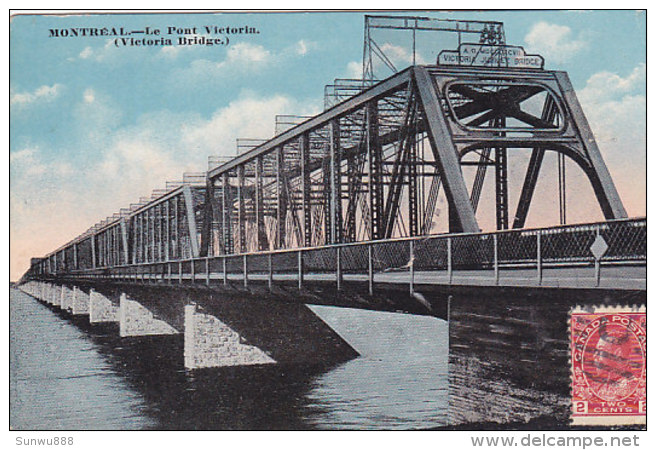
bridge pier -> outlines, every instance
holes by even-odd
[[[75,294],[73,289],[65,285],[61,285],[61,289],[60,306],[63,311],[72,313],[74,300],[74,296]]]
[[[60,307],[61,305],[61,291],[58,285],[53,283],[54,284],[49,284],[48,289],[48,295],[49,303],[54,306]]]
[[[90,295],[81,288],[77,286],[73,286],[73,298],[71,307],[71,311],[73,315],[89,315],[90,311]]]
[[[151,311],[136,300],[125,293],[121,293],[120,297],[119,318],[119,331],[121,337],[128,337],[154,335],[168,335],[177,334],[180,332],[165,321],[155,317]]]
[[[227,292],[199,291],[193,295],[193,301],[185,307],[185,366],[190,369],[259,364],[293,364],[318,367],[328,366],[347,361],[358,356],[357,352],[309,308],[303,303],[277,301],[246,292]]]
[[[316,366],[332,365],[357,357],[358,353],[304,304],[265,299],[254,293],[212,290],[205,287],[171,286],[115,284],[99,284],[90,289],[89,310],[91,323],[108,322],[119,322],[120,337],[159,336],[183,334],[185,368],[190,369],[277,363]]]
[[[115,305],[112,302],[107,296],[91,288],[89,294],[89,319],[92,324],[97,323],[118,322],[119,318],[118,310],[119,308]]]
[[[242,338],[239,334],[217,318],[201,309],[197,304],[185,305],[184,357],[185,368],[190,369],[217,367],[252,365],[277,363],[270,356],[257,347],[242,342]]]

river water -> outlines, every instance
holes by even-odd
[[[90,325],[87,318],[72,318],[13,288],[10,293],[10,425],[13,430],[43,430],[238,429],[412,429],[433,428],[446,424],[448,403],[448,332],[446,322],[438,318],[322,306],[310,307],[360,353],[360,357],[322,372],[308,373],[304,367],[267,366],[226,368],[187,372],[182,365],[182,336],[121,339],[116,328]]]

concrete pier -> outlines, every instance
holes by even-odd
[[[68,312],[72,312],[74,300],[74,290],[70,287],[62,284],[61,289],[60,306],[62,310]]]
[[[253,364],[273,363],[312,366],[330,366],[357,357],[358,353],[327,324],[302,303],[281,302],[252,297],[244,293],[228,294],[198,291],[193,297],[194,306],[185,308],[185,319],[190,327],[185,326],[185,348],[189,349],[188,368],[205,367],[218,367],[237,364],[243,361]]]
[[[137,301],[123,292],[120,297],[119,320],[120,337],[156,335],[164,335],[177,334],[180,332],[165,321],[155,317],[152,312]]]
[[[56,284],[50,284],[49,289],[49,293],[50,303],[54,306],[62,307],[61,306],[61,287]]]
[[[119,308],[105,295],[92,289],[91,288],[89,295],[89,317],[90,323],[94,323],[119,322]]]
[[[72,314],[75,315],[89,315],[90,311],[90,294],[84,290],[77,286],[74,286],[73,289]]]
[[[185,312],[184,358],[186,368],[191,369],[214,367],[237,366],[276,363],[273,359],[258,347],[244,343],[240,335],[214,316],[203,311],[196,305],[186,305]]]

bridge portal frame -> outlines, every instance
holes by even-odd
[[[430,166],[434,172],[422,175],[436,179],[443,188],[449,207],[450,228],[452,232],[476,232],[480,230],[476,216],[474,194],[469,192],[462,173],[462,166],[473,164],[462,159],[469,154],[484,148],[496,149],[493,163],[497,177],[497,229],[509,227],[506,155],[509,149],[530,148],[532,155],[512,228],[524,227],[545,150],[565,155],[576,163],[588,177],[605,218],[609,220],[628,217],[566,73],[555,71],[433,66],[412,66],[286,131],[207,173],[210,184],[258,160],[263,171],[244,171],[246,178],[255,177],[258,188],[250,193],[254,212],[243,220],[256,220],[257,239],[242,247],[239,252],[268,249],[261,241],[271,242],[269,248],[309,247],[346,241],[393,238],[394,227],[403,220],[417,221],[417,167]],[[543,117],[535,117],[522,110],[521,103],[537,95],[545,94]],[[413,149],[420,134],[430,142],[434,160],[417,162]],[[458,116],[458,110],[477,110],[477,126],[467,126]],[[471,96],[469,105],[453,107],[451,103],[454,88]],[[383,158],[380,147],[391,144],[398,146],[393,158]],[[399,193],[407,188],[408,213],[401,211]],[[409,236],[430,230],[411,222]],[[378,111],[393,103],[397,111],[386,116]],[[497,85],[497,91],[481,94],[484,84]],[[506,117],[523,123],[524,128],[506,124]],[[431,214],[424,195],[419,210]],[[496,127],[481,127],[483,121],[496,122]],[[383,170],[385,164],[394,165],[393,172]],[[353,228],[364,225],[365,235]],[[389,127],[390,117],[397,121]],[[263,230],[270,230],[263,240]],[[428,224],[432,217],[423,217]],[[366,200],[359,200],[363,192]]]

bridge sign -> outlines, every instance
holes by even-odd
[[[535,69],[544,69],[544,58],[539,55],[528,55],[522,46],[478,44],[460,44],[457,50],[444,50],[439,53],[437,61],[437,65],[456,66],[491,67]]]
[[[600,260],[604,255],[608,249],[608,245],[604,239],[601,235],[597,235],[597,236],[590,248],[591,253],[592,253],[596,260]]]

